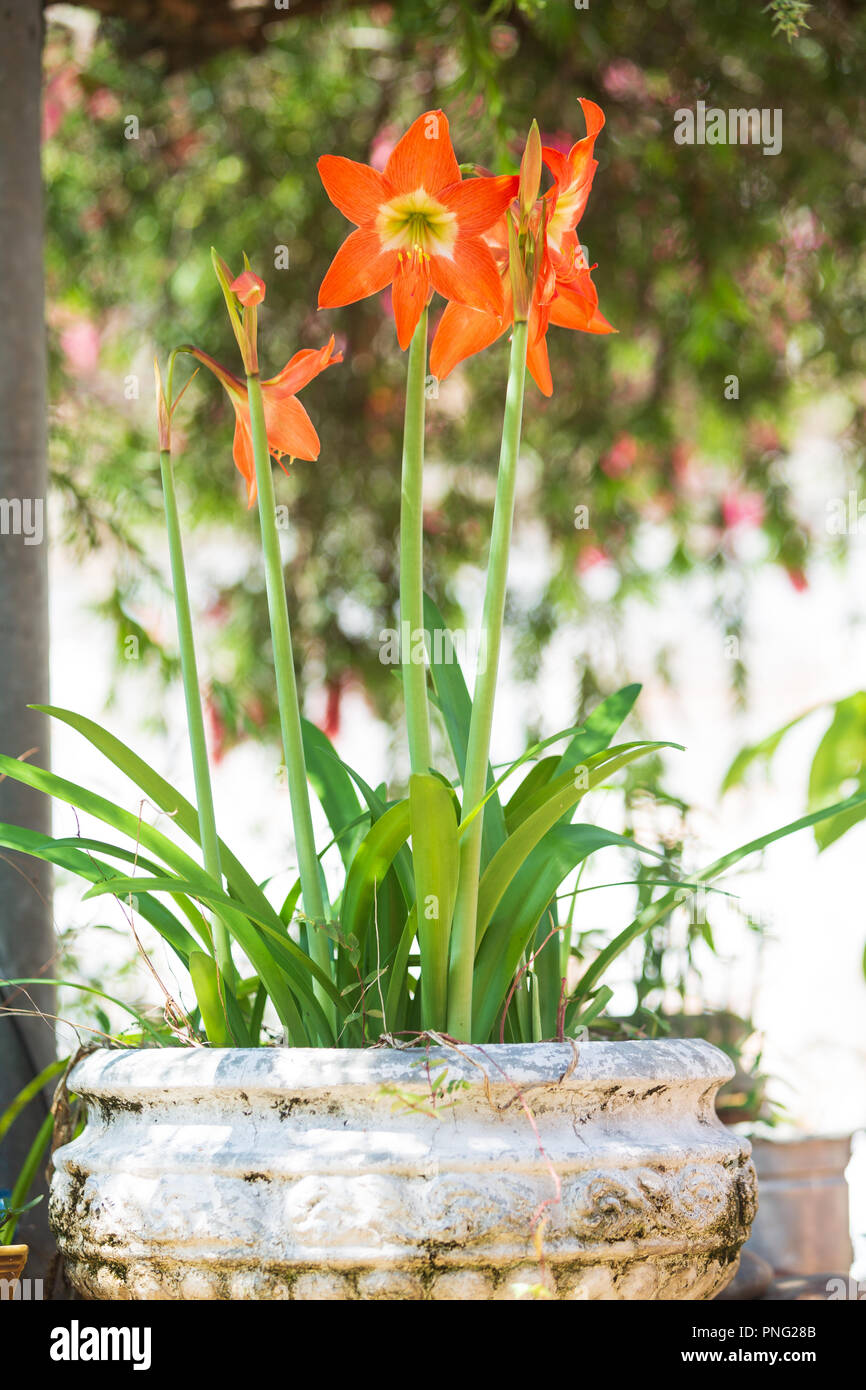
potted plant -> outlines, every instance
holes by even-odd
[[[846,1170],[851,1157],[852,1135],[843,1133],[813,1134],[792,1122],[778,1132],[766,1132],[760,1126],[752,1137],[756,1166],[767,1197],[752,1237],[751,1247],[781,1272],[803,1276],[831,1273],[847,1274],[852,1258],[848,1189]],[[723,778],[723,793],[743,784],[759,766],[768,773],[781,743],[806,720],[822,715],[825,726],[811,759],[805,801],[807,811],[836,805],[845,787],[866,785],[866,692],[858,690],[842,698],[807,709],[765,737],[741,749]],[[832,814],[816,823],[813,834],[820,854],[860,824],[865,813],[863,805],[850,804],[839,814]]]
[[[50,709],[136,784],[136,797],[166,813],[168,828],[22,760],[0,758],[0,771],[105,823],[110,834],[51,839],[5,825],[0,843],[80,873],[91,897],[110,893],[156,928],[189,975],[197,1006],[186,1013],[171,999],[163,1024],[139,1015],[135,1046],[95,1051],[76,1066],[69,1082],[89,1111],[84,1132],[56,1152],[50,1216],[73,1284],[88,1297],[108,1299],[711,1298],[732,1276],[755,1209],[755,1181],[748,1146],[715,1119],[713,1097],[733,1069],[705,1040],[586,1041],[611,996],[604,973],[623,951],[669,912],[683,886],[661,878],[639,913],[567,986],[568,933],[560,913],[560,887],[591,854],[635,840],[572,818],[583,796],[660,744],[616,738],[639,693],[632,685],[606,698],[583,723],[526,749],[494,777],[488,755],[502,635],[526,370],[548,394],[547,326],[609,333],[576,231],[593,179],[601,109],[583,100],[588,133],[566,155],[544,147],[533,125],[517,176],[462,178],[442,111],[420,115],[379,172],[334,155],[318,164],[329,197],[356,224],[321,285],[319,304],[330,309],[390,286],[398,339],[408,355],[401,503],[399,661],[403,680],[410,763],[408,791],[370,786],[300,714],[270,456],[315,459],[319,440],[296,392],[341,359],[330,343],[297,353],[274,378],[259,378],[257,315],[266,287],[247,263],[236,277],[213,255],[245,372],[235,376],[198,347],[183,347],[224,384],[235,410],[234,458],[258,510],[298,879],[282,904],[272,900],[218,835],[209,776],[171,447],[176,352],[157,388],[161,471],[196,796],[195,805],[112,734],[84,715]],[[511,330],[510,359],[475,690],[470,698],[449,633],[423,587],[422,493],[429,300],[434,290],[448,301],[433,340],[430,367],[437,379]],[[742,857],[815,820],[809,816],[737,849],[701,872],[693,886],[709,887]],[[331,826],[327,845],[314,839],[310,786]]]
[[[0,1193],[0,1297],[15,1297],[14,1287],[23,1273],[30,1250],[26,1244],[14,1243],[19,1221],[24,1214],[43,1200],[41,1194],[29,1200],[29,1194],[55,1134],[55,1116],[50,1110],[39,1127],[20,1168],[11,1191]],[[45,1087],[66,1070],[69,1060],[65,1058],[51,1063],[19,1092],[0,1115],[0,1147],[5,1141],[10,1130],[22,1112],[42,1094]]]

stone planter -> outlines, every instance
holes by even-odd
[[[714,1093],[732,1072],[727,1058],[705,1041],[583,1043],[577,1061],[569,1044],[416,1050],[147,1050],[93,1053],[76,1068],[69,1084],[88,1104],[88,1124],[77,1140],[55,1152],[50,1215],[74,1287],[94,1299],[498,1299],[552,1295],[564,1299],[710,1299],[732,1279],[755,1209],[755,1176],[748,1143],[725,1129],[714,1116]],[[437,1083],[445,1067],[451,1091]],[[537,1135],[517,1092],[533,1113]]]

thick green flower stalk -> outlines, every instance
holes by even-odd
[[[212,250],[214,268],[226,302],[231,325],[242,356],[245,378],[239,378],[198,348],[186,348],[223,383],[236,413],[233,459],[246,482],[249,506],[258,504],[279,713],[304,913],[308,921],[309,949],[313,959],[330,976],[334,971],[328,935],[320,928],[330,917],[315,842],[302,736],[302,728],[285,583],[277,523],[271,456],[315,459],[320,449],[318,435],[295,393],[323,369],[342,360],[334,351],[334,338],[322,349],[299,351],[276,376],[263,381],[259,375],[257,307],[265,297],[265,283],[253,273],[245,256],[245,269],[234,280],[224,261]],[[315,993],[332,1024],[334,1019],[333,1004],[317,981]]]
[[[222,875],[196,658],[189,593],[183,554],[182,539],[171,451],[171,417],[178,402],[172,400],[174,353],[169,363],[166,395],[163,390],[158,364],[155,360],[161,474],[180,656],[203,861],[208,874],[222,887]],[[223,977],[231,985],[235,983],[236,974],[231,955],[231,937],[218,916],[213,923],[214,954]]]
[[[482,622],[482,640],[479,650],[484,654],[475,683],[464,780],[463,819],[467,818],[483,799],[486,789],[490,742],[500,655],[524,399],[528,326],[525,320],[514,325]],[[449,980],[448,1033],[462,1040],[471,1039],[477,905],[484,810],[480,811],[466,830],[461,843],[458,888],[452,929]]]
[[[428,772],[431,760],[426,664],[416,645],[423,641],[423,481],[427,339],[428,312],[425,308],[414,331],[409,350],[401,483],[400,542],[400,590],[401,658],[411,773]]]

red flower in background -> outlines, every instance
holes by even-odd
[[[542,148],[543,161],[553,176],[553,187],[534,205],[529,224],[540,248],[528,318],[527,366],[540,390],[549,397],[553,389],[545,336],[551,324],[586,332],[604,334],[615,331],[598,309],[598,294],[575,230],[587,203],[597,163],[593,156],[594,141],[604,125],[604,114],[594,102],[581,98],[588,134],[573,145],[567,155],[550,145]],[[509,217],[515,229],[518,225],[516,212],[508,210],[486,237],[497,264],[503,288],[503,309],[499,315],[449,302],[432,344],[430,363],[432,373],[442,380],[460,362],[490,345],[514,323],[514,309],[509,273]]]
[[[503,303],[500,276],[490,248],[482,238],[498,220],[513,197],[517,181],[513,177],[462,179],[451,142],[447,117],[437,109],[419,117],[392,150],[382,171],[340,156],[325,155],[318,162],[318,169],[330,201],[356,226],[336,255],[319,289],[319,307],[335,307],[351,303],[392,286],[393,308],[400,346],[406,349],[433,290],[452,300],[492,314],[501,314]]]
[[[622,477],[630,471],[637,459],[638,453],[637,440],[631,434],[621,433],[614,441],[610,449],[600,464],[601,469],[609,476],[613,478]]]

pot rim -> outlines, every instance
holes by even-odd
[[[427,1089],[427,1073],[417,1066],[426,1049],[214,1048],[172,1048],[100,1049],[80,1061],[69,1078],[69,1088],[86,1098],[128,1093],[161,1095],[167,1090],[208,1091],[252,1090],[259,1091],[362,1089],[393,1082]],[[575,1089],[600,1083],[634,1084],[640,1091],[655,1082],[697,1086],[702,1090],[716,1082],[719,1086],[735,1074],[733,1065],[724,1053],[703,1039],[663,1039],[610,1042],[504,1044],[429,1046],[432,1061],[447,1063],[450,1079],[481,1083],[483,1070],[493,1088],[552,1083]]]

